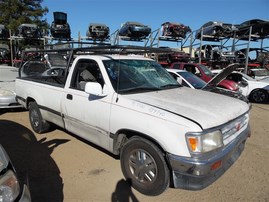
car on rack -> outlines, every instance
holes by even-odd
[[[178,49],[174,48],[170,48],[171,50],[175,50],[173,52],[169,53],[163,53],[157,54],[157,58],[156,58],[159,63],[164,62],[170,64],[168,63],[177,62],[189,62],[191,58],[190,54]],[[163,48],[169,48],[167,47],[160,47]]]
[[[234,51],[229,51],[228,48],[225,47],[220,45],[206,44],[196,49],[194,54],[196,59],[200,57],[205,60],[216,61],[228,62],[232,63],[237,62],[237,58]]]
[[[172,63],[168,66],[164,67],[166,68],[177,69],[181,69],[186,70],[192,73],[200,78],[206,82],[209,82],[214,76],[214,75],[209,68],[201,64],[195,63],[173,62],[175,63]],[[218,84],[218,88],[219,87],[233,91],[237,92],[238,90],[239,92],[239,88],[238,84],[232,81],[225,79]]]
[[[124,23],[119,30],[118,34],[120,35],[118,36],[126,37],[130,39],[131,40],[141,40],[146,38],[151,32],[151,28],[148,26],[138,22],[132,22],[128,21]]]
[[[186,38],[186,34],[191,32],[192,31],[190,27],[185,25],[181,23],[167,22],[166,22],[161,25],[162,27],[162,35],[163,37],[180,38]]]
[[[256,19],[251,19],[239,24],[235,25],[237,29],[236,34],[238,38],[243,38],[248,39],[248,37],[250,33],[250,27],[252,27],[251,34],[252,35],[257,35],[257,37],[263,38],[269,35],[269,22],[268,20]]]
[[[9,45],[5,44],[0,44],[0,64],[10,64],[11,62],[10,53],[10,49]]]
[[[27,24],[25,23],[20,25],[19,24],[17,32],[17,36],[27,38],[38,38],[42,37],[42,35],[40,31],[40,30],[37,25],[33,24]]]
[[[197,39],[201,39],[207,41],[214,41],[219,40],[220,37],[231,37],[236,28],[231,24],[218,21],[209,21],[200,27],[196,32],[195,38]],[[201,38],[202,37],[204,38]]]
[[[9,37],[9,31],[6,27],[5,25],[1,24],[0,25],[0,38],[3,39],[8,39]]]
[[[51,25],[50,28],[50,30],[52,37],[57,38],[69,40],[71,39],[71,31],[69,23],[67,21],[67,14],[63,12],[53,12],[54,20]]]
[[[105,40],[109,38],[109,32],[110,30],[108,26],[104,24],[100,23],[90,23],[87,30],[86,35],[89,38],[95,40],[101,40],[101,41]]]
[[[241,72],[233,72],[225,78],[228,80],[230,80],[235,82],[239,84],[243,95],[247,97],[250,101],[258,103],[263,103],[267,101],[268,101],[269,93],[269,82],[266,80],[264,80],[258,81],[245,74]]]
[[[248,57],[248,63],[254,66],[254,64],[257,64],[257,66],[261,66],[265,68],[266,68],[269,63],[269,52],[267,49],[263,48],[245,48],[234,51],[236,52],[234,53],[239,56],[237,57],[240,58],[241,62],[244,63]]]
[[[6,151],[2,145],[0,143],[0,196],[0,200],[4,202],[11,202],[15,201],[22,202],[31,202],[31,197],[29,189],[27,185],[20,180],[14,167]]]

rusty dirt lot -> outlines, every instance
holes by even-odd
[[[185,201],[245,201],[269,201],[269,104],[253,104],[251,112],[251,122],[250,122],[252,134],[246,144],[244,152],[233,166],[218,180],[210,186],[200,191],[190,191],[170,188],[161,195],[154,197],[149,197],[141,194],[129,186],[124,179],[120,167],[120,161],[106,152],[97,147],[74,136],[60,129],[42,135],[34,133],[29,123],[27,111],[12,110],[0,111],[0,141],[8,153],[19,175],[23,176],[27,176],[28,180],[24,180],[29,186],[33,202],[53,202],[64,201],[68,202],[99,201],[125,202],[132,201]]]

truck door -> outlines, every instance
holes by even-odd
[[[90,95],[85,92],[84,93],[84,89],[86,82],[97,82],[104,86],[104,82],[99,66],[95,60],[85,59],[81,59],[77,61],[75,68],[73,72],[71,81],[69,86],[65,86],[65,96],[63,99],[63,110],[65,125],[66,129],[83,138],[100,146],[104,148],[108,148],[109,132],[108,134],[109,128],[110,104],[111,96],[108,94],[107,96],[99,97]]]

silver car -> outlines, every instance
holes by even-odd
[[[0,174],[1,172],[0,179],[0,201],[11,202],[15,201],[24,202],[30,202],[31,198],[28,186],[20,182],[16,174],[16,172],[12,164],[10,159],[2,145],[0,145]]]
[[[5,108],[18,108],[23,106],[19,105],[16,99],[15,88],[15,80],[18,75],[18,68],[9,66],[0,66],[0,109]]]

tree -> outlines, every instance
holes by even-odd
[[[49,28],[49,25],[46,20],[42,19],[43,16],[47,14],[49,10],[48,9],[47,7],[42,8],[41,4],[44,0],[0,0],[0,24],[4,24],[7,28],[11,30],[11,31],[13,35],[16,31],[19,25],[25,23],[36,24],[39,28],[47,33]]]

